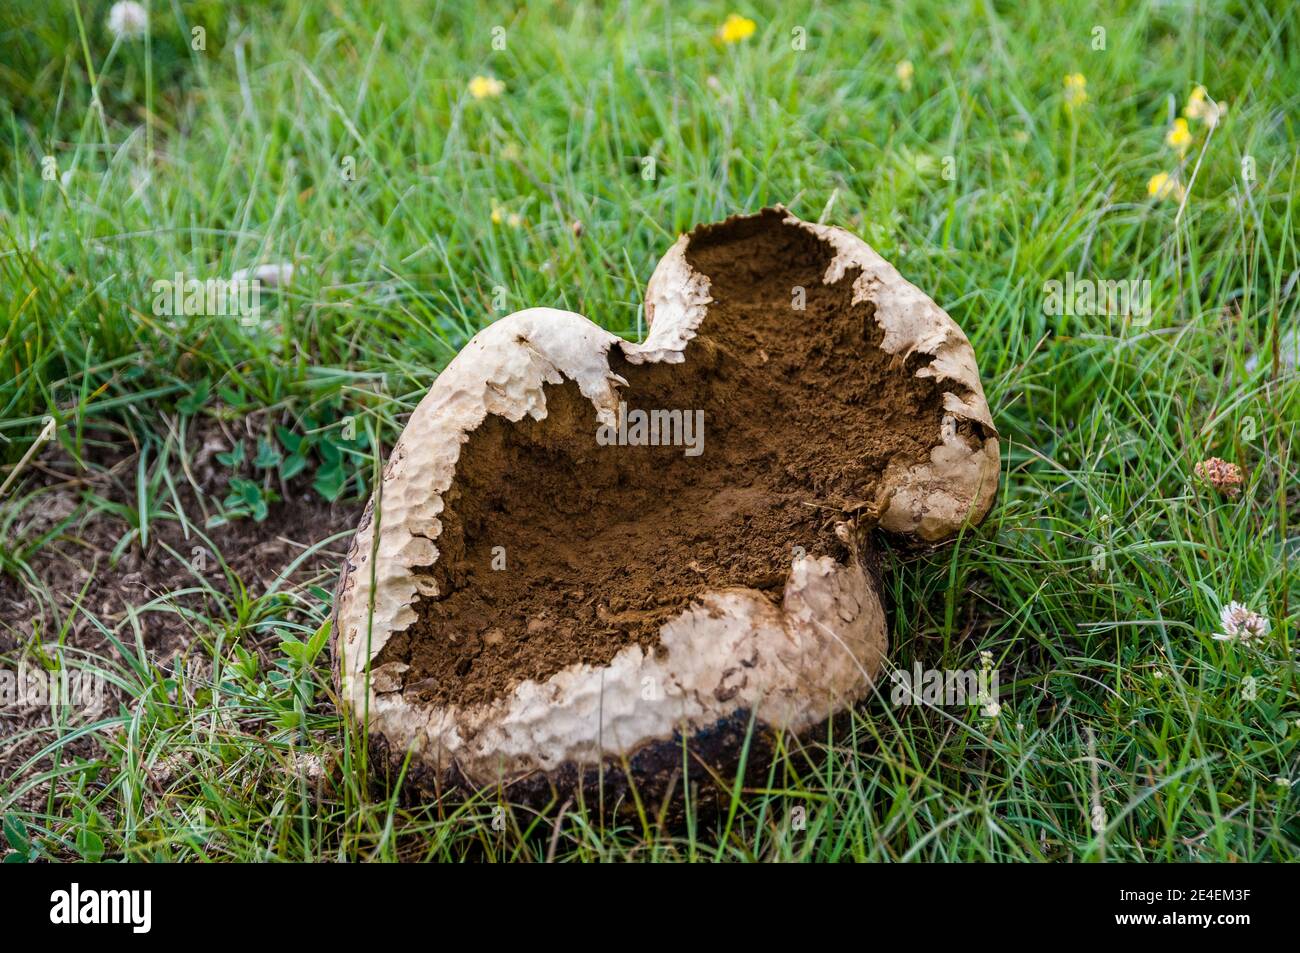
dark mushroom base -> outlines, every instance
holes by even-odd
[[[762,721],[753,721],[751,712],[743,709],[695,734],[684,747],[681,735],[647,744],[625,761],[606,759],[601,767],[564,764],[550,772],[538,772],[504,782],[495,789],[475,788],[454,766],[442,772],[411,758],[399,796],[406,805],[436,802],[444,806],[461,803],[476,794],[488,803],[518,806],[545,816],[556,816],[563,810],[585,809],[590,815],[612,820],[635,821],[642,811],[651,823],[660,821],[672,829],[682,826],[688,815],[684,788],[690,787],[690,811],[697,820],[707,821],[729,806],[742,758],[745,764],[744,788],[766,785],[775,754],[783,744],[812,771],[826,754],[821,746],[833,724],[853,718],[849,710],[798,734],[781,734]],[[372,765],[389,776],[374,779],[386,787],[396,783],[406,759],[401,752],[394,752],[385,737],[370,735]]]

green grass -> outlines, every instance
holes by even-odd
[[[0,806],[11,855],[145,859],[445,859],[1300,860],[1300,796],[1276,779],[1300,780],[1300,689],[1297,668],[1300,387],[1274,348],[1296,317],[1300,7],[1270,2],[1069,4],[917,1],[873,7],[771,2],[737,10],[757,20],[756,35],[730,46],[713,39],[730,6],[437,4],[153,2],[151,39],[113,44],[104,27],[108,3],[14,1],[0,15],[5,51],[23,49],[0,76],[0,482],[53,415],[65,458],[126,488],[129,506],[92,481],[72,512],[34,537],[19,531],[48,490],[27,467],[0,501],[0,571],[42,590],[31,561],[93,511],[113,510],[123,530],[109,561],[151,546],[149,533],[170,520],[201,530],[222,501],[182,502],[191,431],[206,421],[268,420],[295,435],[327,435],[350,416],[362,437],[304,452],[303,467],[325,495],[363,496],[405,416],[468,337],[503,312],[540,304],[568,308],[634,338],[645,279],[675,236],[692,225],[774,202],[859,233],[956,318],[972,339],[1004,446],[1003,488],[988,522],[945,550],[889,556],[891,663],[970,669],[990,650],[1003,680],[1001,715],[874,703],[835,733],[821,768],[782,759],[766,786],[740,793],[729,815],[676,832],[571,813],[558,829],[519,812],[494,825],[494,803],[412,809],[366,778],[361,746],[337,715],[319,634],[330,609],[328,575],[268,592],[254,579],[229,578],[211,616],[189,618],[188,667],[177,672],[144,649],[149,613],[178,611],[162,595],[120,618],[101,617],[93,598],[8,625],[20,655],[105,675],[130,699],[89,721],[63,711],[13,730],[0,719]],[[180,271],[206,278],[268,261],[294,261],[298,272],[257,328],[222,317],[155,317],[151,282]],[[1152,321],[1044,314],[1044,281],[1078,276],[1151,281]],[[1229,108],[1211,136],[1201,121],[1179,172],[1187,202],[1151,200],[1148,179],[1181,167],[1164,134],[1198,82]],[[1273,633],[1254,649],[1213,640],[1220,607],[1234,599],[1270,617]],[[1245,467],[1242,496],[1223,499],[1193,479],[1193,464],[1213,454]],[[67,636],[77,622],[119,645],[113,653],[87,654]],[[506,82],[502,96],[474,101],[465,88],[480,73]],[[1063,76],[1086,75],[1088,102],[1067,108]],[[910,90],[894,74],[904,58],[916,66]],[[192,26],[205,27],[207,51],[189,49]],[[66,180],[41,177],[46,154]]]

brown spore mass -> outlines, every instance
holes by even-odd
[[[433,572],[440,594],[417,603],[417,622],[390,640],[373,664],[407,663],[400,685],[411,703],[471,705],[499,699],[524,680],[543,681],[574,662],[602,665],[631,643],[656,651],[660,627],[707,590],[738,586],[762,591],[779,606],[794,553],[862,558],[880,477],[893,458],[920,463],[939,439],[943,389],[914,374],[924,355],[902,361],[884,352],[871,301],[852,304],[853,269],[831,286],[822,281],[834,252],[825,242],[769,212],[695,230],[686,253],[691,267],[709,277],[713,301],[681,364],[632,365],[614,347],[610,366],[629,382],[621,395],[630,410],[704,410],[703,453],[687,457],[682,446],[600,446],[595,409],[572,382],[546,388],[546,417],[514,423],[493,415],[468,437],[445,505]],[[860,530],[848,545],[834,533],[840,521],[851,521]]]

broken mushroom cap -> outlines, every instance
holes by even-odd
[[[985,516],[997,487],[998,444],[969,341],[948,315],[859,239],[837,228],[806,223],[779,207],[683,235],[661,260],[647,288],[648,333],[642,344],[627,343],[576,313],[536,307],[504,317],[477,334],[443,372],[409,419],[357,529],[338,583],[332,644],[337,685],[346,707],[397,765],[410,753],[408,777],[417,790],[436,795],[449,785],[549,796],[586,787],[595,776],[607,785],[641,784],[650,797],[678,785],[684,740],[707,772],[734,769],[751,726],[797,733],[808,731],[867,696],[887,650],[884,613],[871,578],[855,555],[799,554],[782,568],[780,592],[730,584],[701,591],[659,625],[656,644],[627,643],[604,662],[576,661],[544,677],[524,679],[489,701],[424,700],[406,681],[407,663],[385,659],[385,646],[413,630],[422,602],[445,599],[446,578],[439,575],[440,544],[466,446],[492,416],[518,427],[547,420],[556,387],[572,383],[603,425],[615,426],[621,399],[636,366],[688,364],[697,352],[691,346],[713,303],[710,278],[693,268],[687,253],[698,236],[727,227],[804,229],[830,249],[822,282],[832,286],[853,271],[852,303],[866,305],[883,334],[879,346],[902,368],[942,388],[942,412],[930,425],[932,446],[925,459],[893,458],[883,468],[870,509],[883,529],[929,541],[944,539]]]
[[[996,492],[999,466],[998,441],[970,342],[958,325],[931,299],[906,280],[862,239],[840,228],[805,222],[778,205],[786,224],[798,226],[826,242],[834,251],[822,281],[835,285],[851,270],[859,271],[852,288],[852,303],[871,303],[875,320],[884,333],[881,348],[901,362],[917,353],[928,358],[915,374],[943,384],[943,416],[930,459],[912,464],[899,460],[883,475],[877,498],[880,527],[890,532],[913,534],[930,543],[951,537],[967,522],[978,522],[988,512]],[[659,263],[647,287],[646,316],[652,327],[646,345],[657,341],[676,355],[653,359],[681,360],[684,346],[700,325],[709,302],[709,279],[693,271],[685,258],[693,236],[683,234]],[[973,438],[961,432],[964,424],[978,424],[986,439]]]

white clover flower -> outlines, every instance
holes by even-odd
[[[1213,635],[1214,640],[1248,642],[1266,637],[1270,630],[1270,623],[1268,619],[1239,603],[1234,601],[1225,606],[1221,612],[1221,621],[1223,632]]]
[[[324,764],[320,756],[313,754],[300,753],[295,755],[294,762],[297,774],[304,779],[310,781],[318,781],[324,778],[326,773]]]
[[[232,281],[257,280],[263,285],[270,288],[277,288],[287,286],[292,283],[294,268],[292,263],[265,264],[249,269],[239,269],[232,274]]]
[[[108,18],[108,29],[119,40],[132,40],[143,36],[147,30],[148,16],[144,6],[133,0],[121,0],[111,7]]]

